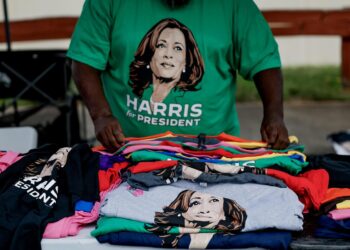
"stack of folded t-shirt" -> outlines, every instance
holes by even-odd
[[[196,248],[234,248],[257,247],[272,249],[287,249],[291,239],[291,231],[301,231],[303,223],[303,213],[309,209],[318,209],[328,184],[328,175],[323,169],[299,174],[307,165],[302,145],[293,142],[286,150],[271,150],[264,142],[247,140],[224,134],[216,136],[203,136],[177,135],[169,132],[150,137],[136,138],[128,138],[127,143],[112,155],[104,153],[100,160],[100,189],[108,189],[111,183],[110,179],[119,180],[123,182],[105,195],[100,208],[100,217],[92,234],[102,243],[159,247]]]

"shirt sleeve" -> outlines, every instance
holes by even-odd
[[[272,68],[277,68],[281,67],[281,62],[277,43],[268,24],[260,11],[252,0],[247,0],[241,1],[239,0],[235,2],[233,22],[234,22],[233,41],[235,49],[234,60],[236,68],[240,74],[246,79],[251,80],[255,74],[261,71]]]
[[[76,26],[72,37],[67,55],[70,58],[89,65],[99,70],[104,70],[106,67],[110,51],[110,31],[113,24],[112,9],[112,0],[86,0],[84,4],[82,12]]]

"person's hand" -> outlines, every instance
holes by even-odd
[[[265,118],[265,116],[262,122],[260,131],[261,133],[262,140],[267,143],[270,148],[275,149],[283,149],[287,148],[289,144],[288,131],[284,123],[283,118]]]
[[[95,129],[95,133],[97,138],[106,149],[111,152],[116,150],[124,144],[124,140],[125,138],[120,125],[117,119],[111,115],[107,116],[101,116],[97,118],[93,121]]]

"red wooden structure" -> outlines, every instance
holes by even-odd
[[[276,36],[309,35],[331,35],[340,36],[342,40],[341,53],[341,69],[342,83],[344,88],[350,88],[350,9],[346,9],[344,10],[337,10],[327,11],[313,10],[305,11],[299,10],[279,11],[267,11],[263,12],[264,15],[271,27],[273,32]]]
[[[308,35],[329,35],[340,36],[342,40],[341,55],[341,73],[343,86],[350,89],[350,8],[343,10],[333,10],[329,11],[319,10],[286,10],[264,11],[263,13],[272,28],[274,35],[279,36]],[[52,18],[47,18],[28,20],[10,22],[11,34],[11,41],[27,41],[34,40],[63,39],[70,38],[78,17],[54,17]],[[0,23],[0,42],[6,42],[4,27],[3,23]]]

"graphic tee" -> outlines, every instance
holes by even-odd
[[[86,0],[81,15],[74,32],[67,56],[102,71],[101,78],[105,95],[114,115],[120,121],[125,136],[143,136],[170,131],[182,134],[197,134],[203,132],[211,136],[224,132],[233,135],[239,135],[239,126],[235,103],[236,81],[237,72],[247,79],[252,79],[255,74],[265,69],[281,67],[277,44],[265,20],[252,0],[223,0],[219,1],[205,0],[192,0],[183,7],[172,9],[161,0],[103,0]]]
[[[29,249],[34,250],[41,249],[41,241],[46,225],[50,222],[55,222],[65,217],[68,217],[74,214],[74,205],[80,198],[89,201],[95,201],[99,199],[98,181],[97,177],[98,165],[98,154],[92,152],[87,144],[78,144],[71,148],[69,147],[59,148],[49,144],[32,150],[0,174],[0,250],[15,249]]]
[[[289,189],[251,183],[245,184],[238,184],[226,183],[203,186],[187,181],[178,181],[170,185],[153,187],[137,196],[127,183],[122,183],[119,187],[108,193],[101,207],[100,214],[103,216],[114,217],[118,217],[135,220],[147,223],[154,223],[158,225],[174,226],[198,228],[199,227],[219,229],[224,228],[224,230],[233,232],[239,230],[245,232],[270,228],[275,228],[283,230],[292,230],[297,231],[302,230],[303,220],[302,210],[303,206],[299,201],[297,195]],[[229,222],[225,227],[218,227],[225,224],[226,219],[234,224],[232,226]]]

